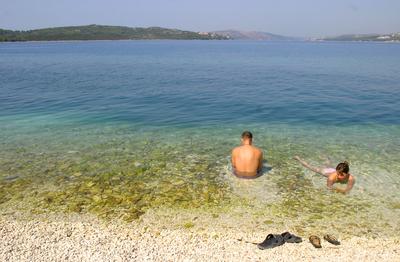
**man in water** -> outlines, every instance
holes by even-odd
[[[262,169],[263,154],[260,149],[252,145],[252,141],[253,137],[252,133],[248,131],[243,131],[241,138],[241,146],[236,147],[232,151],[232,159],[231,157],[233,172],[234,175],[240,178],[254,178],[258,177],[262,175],[261,171]]]
[[[314,167],[309,164],[296,155],[294,159],[298,160],[303,166],[309,169],[314,172],[318,173],[326,177],[327,177],[327,187],[331,190],[345,194],[349,192],[353,187],[355,182],[355,178],[349,173],[349,165],[347,161],[340,163],[336,167],[336,169],[332,168],[320,168]],[[347,184],[345,189],[338,188],[332,186],[336,183]]]

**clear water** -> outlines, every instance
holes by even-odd
[[[0,43],[0,208],[8,211],[10,206],[35,212],[91,212],[107,218],[137,219],[150,208],[195,208],[210,212],[242,212],[251,215],[266,225],[275,224],[294,228],[298,233],[327,229],[351,235],[394,235],[400,228],[400,164],[400,44],[360,43],[248,42],[232,41],[104,41],[97,42]],[[229,173],[229,151],[239,143],[240,134],[246,128],[255,134],[255,144],[264,150],[270,171],[258,179],[249,181],[237,179]],[[349,160],[351,173],[357,178],[355,188],[346,196],[329,192],[322,177],[304,169],[291,158],[298,154],[316,166],[334,166],[341,160]]]

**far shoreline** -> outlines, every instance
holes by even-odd
[[[363,43],[386,44],[400,44],[400,41],[363,41],[353,40],[355,41],[347,40],[342,41],[340,40],[268,40],[246,39],[165,39],[159,38],[161,39],[89,39],[67,40],[36,40],[4,41],[0,41],[0,44],[11,43],[67,43],[90,42],[142,42],[165,41],[171,41],[187,42],[191,41],[202,42],[243,42],[276,43]]]

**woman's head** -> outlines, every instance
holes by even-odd
[[[343,176],[348,174],[349,172],[349,163],[346,161],[339,163],[336,168],[336,170],[339,175],[343,175]]]

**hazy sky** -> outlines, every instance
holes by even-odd
[[[313,37],[353,33],[387,33],[400,31],[400,0],[240,0],[108,0],[0,0],[0,28],[22,30],[56,26],[98,24],[111,25],[138,26],[143,27],[156,26],[196,31],[208,31],[229,29],[250,30],[262,31],[292,36],[300,36]]]

